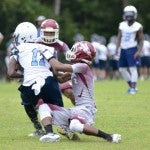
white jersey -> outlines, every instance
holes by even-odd
[[[76,63],[78,64],[74,64],[72,65],[74,72],[73,74],[72,72],[72,77],[73,91],[75,98],[76,107],[77,106],[86,106],[95,107],[94,96],[94,92],[93,94],[94,89],[94,85],[93,74],[90,68],[87,64],[83,63]]]
[[[97,42],[92,42],[92,44],[96,50],[96,59],[101,60],[107,60],[107,50],[106,46],[101,44]]]
[[[130,26],[129,26],[127,21],[124,21],[120,23],[119,28],[121,31],[122,36],[121,39],[121,45],[120,43],[121,49],[126,49],[134,47],[136,47],[138,43],[137,42],[136,35],[140,28],[142,28],[142,25],[140,23],[136,22],[135,22]]]
[[[115,53],[117,53],[116,44],[111,42],[112,43],[108,43],[107,47],[110,59],[117,60],[119,59],[118,55]]]
[[[54,49],[50,47],[43,45],[35,43],[22,43],[14,49],[14,53],[12,52],[13,53],[11,57],[14,57],[19,63],[23,69],[24,71],[24,76],[23,85],[25,86],[29,86],[38,81],[42,81],[42,80],[47,78],[49,76],[53,76],[52,72],[50,70],[50,65],[46,59],[45,59],[43,55],[41,55],[40,50],[45,50],[47,49],[52,51],[52,55],[54,53]]]
[[[143,56],[150,56],[150,42],[145,40],[143,42],[142,55]]]

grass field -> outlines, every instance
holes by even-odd
[[[23,108],[20,104],[20,100],[19,93],[17,90],[19,83],[11,82],[12,83],[7,83],[3,81],[0,81],[0,145],[0,150],[55,150],[59,149],[64,150],[150,150],[150,80],[138,82],[138,93],[135,95],[129,95],[124,92],[127,90],[127,85],[123,80],[117,81],[105,81],[100,81],[95,82],[95,97],[97,105],[98,110],[95,122],[95,126],[99,127],[101,129],[110,133],[119,133],[122,135],[122,139],[121,143],[117,144],[107,142],[102,139],[90,136],[80,135],[81,141],[70,141],[62,136],[60,142],[54,143],[40,143],[38,138],[32,138],[27,136],[33,129],[32,125],[27,117],[24,112]],[[69,100],[64,98],[64,102],[66,107],[72,106]],[[56,133],[56,128],[54,128],[54,129]]]

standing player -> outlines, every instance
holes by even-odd
[[[37,31],[36,27],[32,24],[28,22],[23,22],[18,25],[14,33],[14,38],[16,46],[14,49],[13,49],[8,68],[8,73],[9,77],[14,78],[22,78],[23,76],[23,82],[21,86],[20,85],[19,90],[21,93],[22,103],[24,106],[25,110],[27,114],[31,120],[36,130],[37,131],[30,136],[41,135],[43,135],[43,132],[42,127],[38,121],[37,117],[37,113],[35,109],[35,106],[38,100],[38,99],[42,98],[45,102],[55,104],[61,106],[63,106],[62,98],[57,79],[53,77],[53,73],[50,70],[51,67],[46,59],[39,53],[38,49],[50,49],[54,52],[54,48],[39,44],[35,43],[33,43],[34,41],[37,37]],[[23,74],[22,74],[18,72],[16,67],[18,64],[22,67],[24,71]]]
[[[150,40],[149,35],[145,34],[144,37],[143,46],[141,58],[141,62],[140,73],[140,79],[143,80],[148,79],[148,78],[150,74]]]
[[[39,102],[39,111],[40,117],[44,126],[46,130],[46,135],[42,136],[40,139],[41,142],[51,142],[58,141],[60,136],[53,133],[52,124],[62,126],[62,125],[74,132],[84,133],[85,134],[103,138],[108,141],[112,142],[117,143],[121,140],[121,135],[119,134],[109,134],[102,131],[92,126],[94,122],[95,115],[96,111],[96,108],[94,100],[94,90],[93,74],[90,65],[92,61],[96,54],[96,52],[92,44],[86,41],[81,41],[73,45],[72,49],[68,51],[66,55],[66,59],[71,61],[72,65],[67,64],[63,64],[59,62],[54,58],[53,57],[50,51],[47,51],[47,53],[45,56],[45,52],[40,51],[48,60],[55,72],[61,71],[68,72],[72,73],[73,93],[74,91],[75,101],[75,107],[67,109],[65,108],[50,104],[45,104],[41,99]]]
[[[40,37],[41,33],[41,26],[42,22],[46,19],[46,17],[41,15],[40,17],[39,15],[35,21],[37,29],[37,36]]]
[[[47,46],[53,47],[55,50],[55,56],[59,59],[61,56],[61,61],[66,62],[64,61],[65,59],[65,54],[68,49],[69,51],[69,49],[68,45],[64,42],[60,40],[59,39],[59,26],[57,22],[55,20],[51,19],[46,19],[41,25],[41,35],[37,40],[36,42],[42,44],[46,45]],[[74,97],[72,91],[72,87],[71,82],[68,82],[60,84],[60,88],[63,94],[70,99],[73,104],[74,104]]]
[[[113,79],[113,78],[118,80],[120,77],[118,66],[118,63],[119,57],[120,56],[116,55],[116,46],[117,36],[113,35],[115,36],[111,36],[109,42],[107,46],[108,52],[109,64],[110,70],[109,74],[111,79]]]
[[[120,46],[121,52],[119,62],[119,70],[121,73],[125,81],[128,83],[129,87],[128,93],[131,94],[136,94],[136,86],[138,78],[137,65],[141,64],[140,63],[140,59],[139,59],[143,44],[143,28],[141,24],[135,21],[135,20],[137,17],[137,11],[135,7],[133,6],[126,6],[124,9],[124,13],[123,15],[124,21],[120,23],[119,28],[118,34],[117,49],[118,50]]]
[[[91,35],[91,40],[92,44],[96,50],[96,56],[93,61],[93,71],[95,75],[95,80],[102,80],[106,78],[106,72],[107,56],[107,49],[105,45],[106,44],[106,40],[104,36],[101,36],[95,33]]]

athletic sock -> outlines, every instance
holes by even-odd
[[[51,124],[44,126],[44,127],[47,134],[49,133],[53,133],[52,124]]]
[[[113,140],[112,139],[111,134],[108,134],[102,131],[98,130],[98,136],[103,138],[109,141]]]
[[[131,82],[131,88],[134,88],[134,90],[136,86],[136,82]]]

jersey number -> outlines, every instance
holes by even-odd
[[[32,59],[31,66],[45,66],[44,57],[42,57],[38,62],[37,58],[38,50],[36,48],[32,50]]]

